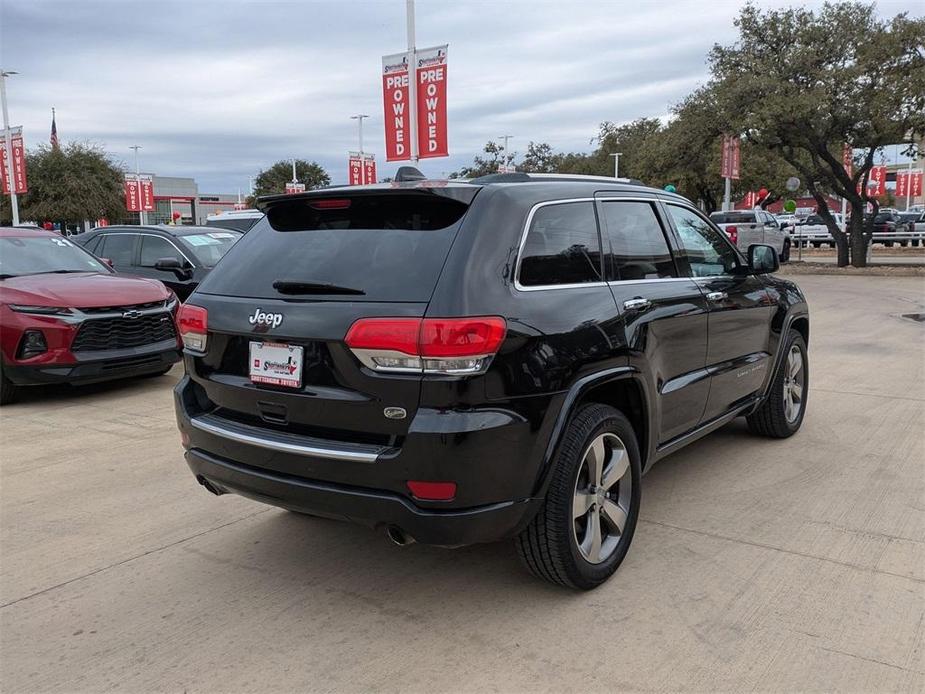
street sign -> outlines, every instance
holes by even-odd
[[[297,182],[287,182],[285,185],[285,194],[293,194],[300,193],[305,191],[305,184]]]
[[[382,57],[382,77],[386,156],[386,161],[401,161],[410,159],[410,138],[409,87],[407,53],[402,53]]]
[[[416,68],[417,86],[416,90],[418,154],[419,158],[448,157],[447,127],[447,44],[433,48],[418,50],[416,54]]]
[[[14,188],[16,194],[23,194],[28,191],[27,182],[25,152],[22,128],[18,126],[10,129],[11,137],[12,159],[13,168]],[[2,164],[2,189],[4,194],[10,195],[9,172],[9,165],[7,161],[5,136],[0,135],[0,164]]]

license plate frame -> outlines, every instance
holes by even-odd
[[[304,368],[304,346],[278,342],[250,340],[249,345],[248,377],[252,383],[262,385],[271,385],[295,389],[301,388]]]

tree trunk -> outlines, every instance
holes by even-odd
[[[851,216],[848,226],[848,230],[850,247],[851,265],[855,267],[867,267],[867,251],[868,239],[865,234],[865,228],[863,210],[863,204],[851,204]],[[841,259],[841,251],[839,248],[839,266],[843,266]],[[844,265],[848,265],[846,257]]]
[[[839,234],[835,239],[837,254],[837,267],[846,267],[849,263],[849,243],[848,239],[849,237],[844,234]]]

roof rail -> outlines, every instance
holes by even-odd
[[[603,176],[580,174],[548,173],[532,173],[517,172],[513,173],[498,173],[490,174],[468,180],[469,183],[477,184],[551,181],[557,180],[561,181],[565,180],[618,183],[637,185],[646,185],[641,181],[636,179],[607,177]]]

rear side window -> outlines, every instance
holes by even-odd
[[[676,268],[662,227],[652,204],[645,202],[623,201],[606,201],[601,204],[604,226],[610,246],[610,260],[614,276],[619,280],[657,279],[677,276]]]
[[[733,211],[731,212],[715,212],[710,215],[710,219],[717,224],[747,224],[756,223],[756,217],[754,212],[746,211],[737,212]]]
[[[99,255],[98,252],[100,244],[104,236],[97,236],[89,241],[84,247],[90,252],[96,255]]]
[[[518,280],[521,286],[528,287],[579,284],[601,281],[601,256],[598,229],[593,203],[588,201],[544,205],[535,210],[522,250]]]
[[[116,266],[129,266],[133,264],[134,260],[134,250],[136,234],[112,234],[106,235],[101,249],[97,254],[108,259]]]
[[[301,198],[275,203],[264,218],[232,245],[221,261],[199,287],[199,292],[234,296],[296,299],[302,294],[313,300],[340,301],[425,302],[431,297],[454,239],[468,207],[464,202],[437,194],[388,192],[378,195],[349,196],[346,192],[327,198]],[[346,291],[317,289],[324,285],[333,285]],[[279,289],[300,284],[305,288]]]

